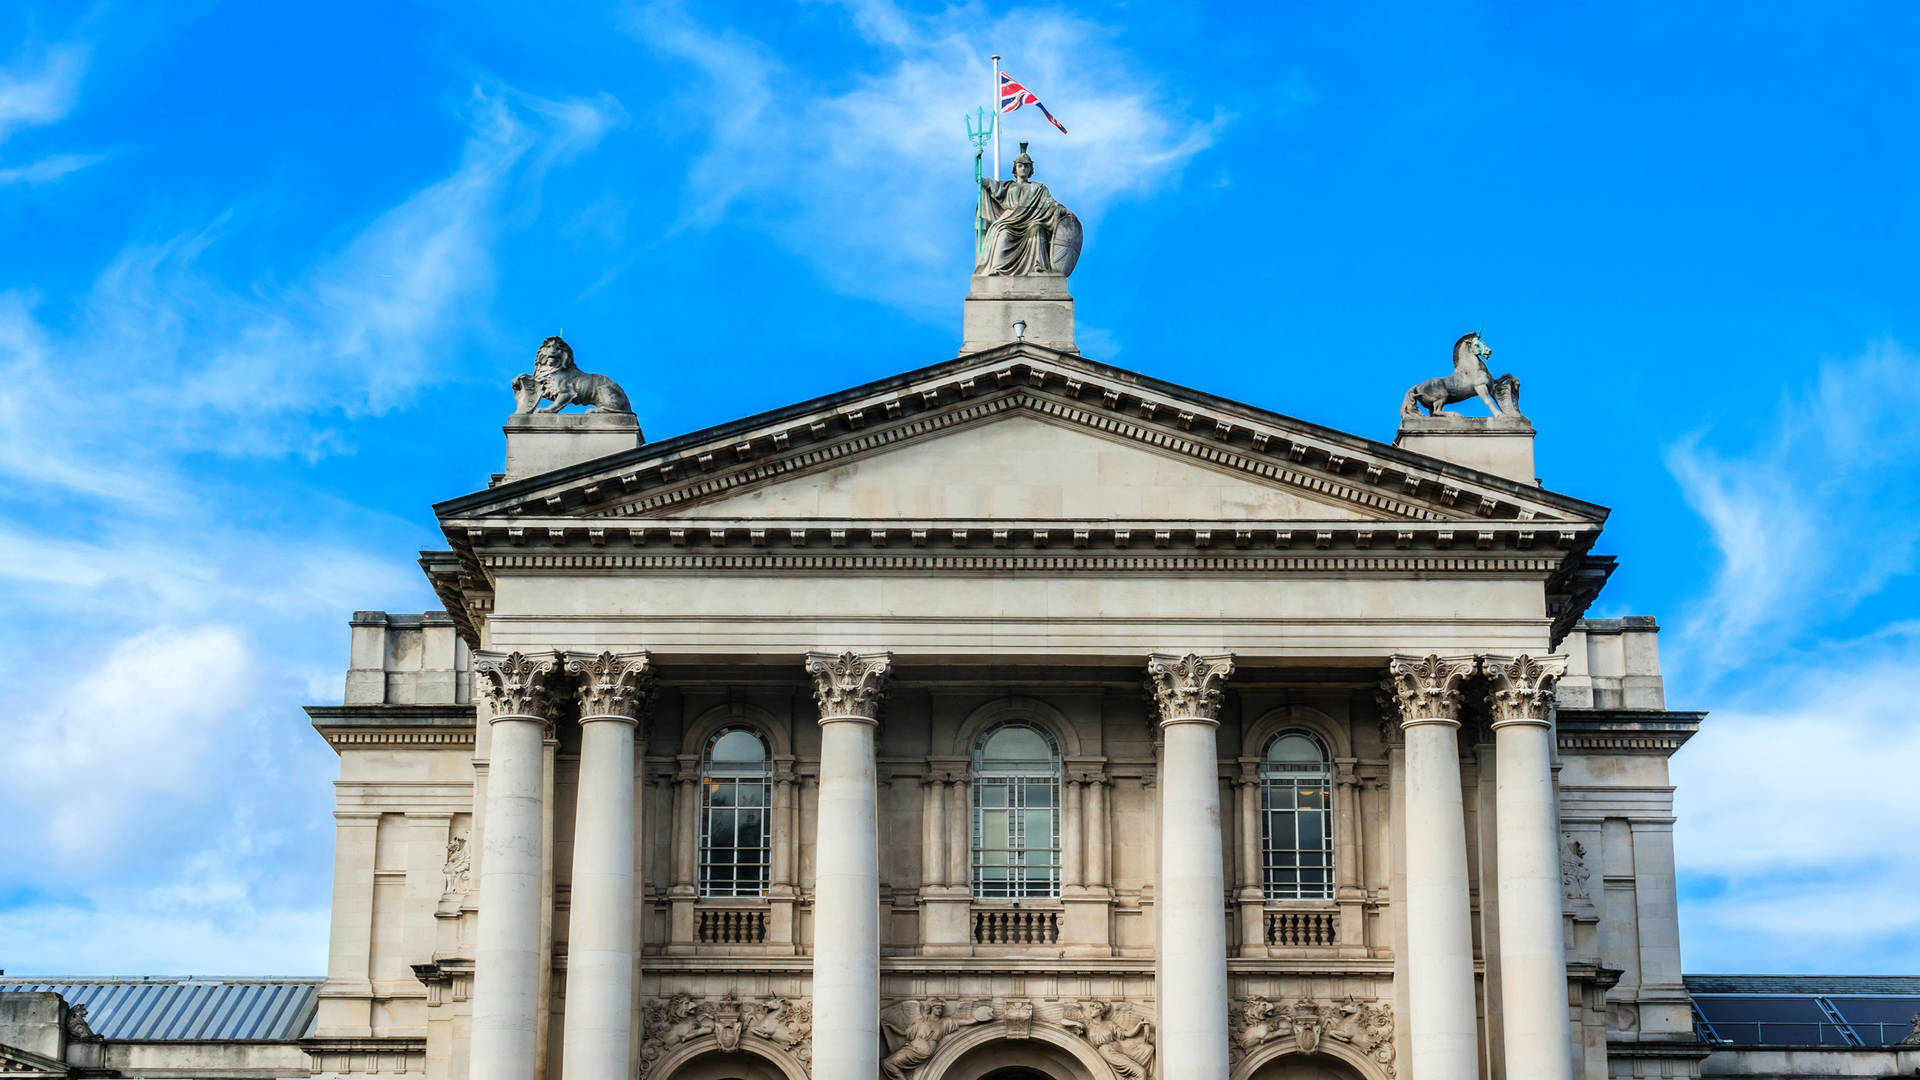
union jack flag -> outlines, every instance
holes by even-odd
[[[999,112],[1004,114],[1014,112],[1023,105],[1030,104],[1038,107],[1048,121],[1065,135],[1068,131],[1047,109],[1033,93],[1003,70],[999,73]]]

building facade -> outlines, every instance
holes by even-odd
[[[445,612],[355,615],[344,704],[308,710],[340,758],[331,956],[308,1049],[316,1075],[671,1080],[1003,1080],[1692,1077],[1704,1056],[1680,970],[1668,762],[1702,717],[1665,708],[1653,620],[1583,618],[1614,564],[1594,551],[1607,510],[1539,485],[1514,383],[1499,417],[1405,416],[1388,445],[1081,358],[1063,277],[1025,295],[977,278],[959,358],[655,444],[625,412],[517,413],[507,423],[507,468],[487,488],[435,507],[448,545],[420,556]]]

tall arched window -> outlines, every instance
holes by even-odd
[[[1331,808],[1331,766],[1327,752],[1318,738],[1305,732],[1291,731],[1278,734],[1267,744],[1260,766],[1264,894],[1268,900],[1323,900],[1333,896],[1333,858]]]
[[[700,894],[706,897],[757,897],[765,895],[769,881],[771,765],[766,745],[759,735],[743,728],[722,729],[709,741],[703,755],[700,854]]]
[[[972,855],[973,893],[976,897],[1010,899],[1058,896],[1061,866],[1059,832],[1060,759],[1052,734],[1026,721],[1011,721],[986,731],[975,743],[972,766],[973,782]]]

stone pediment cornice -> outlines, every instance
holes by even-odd
[[[702,502],[845,462],[1020,411],[1278,487],[1373,518],[1395,521],[1538,520],[1600,524],[1608,513],[1602,507],[1261,409],[1031,345],[1019,344],[973,355],[819,399],[494,488],[440,504],[435,508],[451,539],[473,519],[512,516],[614,519],[686,511]]]

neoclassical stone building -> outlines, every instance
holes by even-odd
[[[1607,510],[1539,485],[1514,382],[1494,383],[1504,416],[1404,415],[1391,445],[1083,359],[1072,346],[1072,302],[1060,276],[1037,282],[977,277],[958,358],[662,442],[646,443],[626,412],[533,413],[550,373],[590,381],[551,340],[507,427],[507,468],[488,488],[437,505],[447,547],[420,556],[445,612],[355,615],[344,705],[309,710],[340,759],[331,957],[308,1050],[317,1076],[424,1073],[432,1080],[1122,1080],[1697,1077],[1701,1057],[1679,961],[1668,762],[1702,718],[1666,710],[1651,618],[1584,619],[1615,563],[1595,551]],[[1485,353],[1469,334],[1455,359]]]

